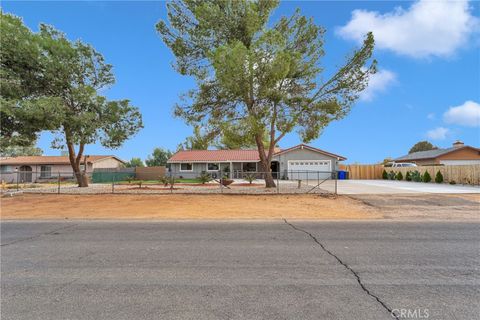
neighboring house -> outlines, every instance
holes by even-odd
[[[459,141],[456,141],[451,148],[441,149],[435,149],[433,150],[416,152],[394,159],[394,162],[412,162],[418,165],[465,165],[480,164],[480,149],[469,146],[465,146],[463,142]]]
[[[74,174],[68,156],[20,156],[18,157],[9,157],[0,159],[0,179],[7,182],[16,182],[18,173],[19,182],[35,182],[55,178],[59,176],[66,178],[73,178]],[[86,173],[92,173],[94,169],[103,168],[120,168],[125,162],[117,157],[109,155],[104,156],[100,155],[92,155],[87,157],[87,164]],[[83,163],[80,169],[83,171],[85,163]]]
[[[228,173],[231,178],[243,178],[245,172],[262,172],[258,150],[181,150],[174,154],[167,162],[170,166],[170,172],[177,177],[192,178],[197,177],[203,172],[208,172],[215,176],[221,171]],[[276,151],[272,158],[271,170],[275,178],[286,179],[315,179],[319,178],[323,179],[331,177],[333,171],[337,170],[339,161],[347,160],[346,158],[326,151],[303,144],[291,148]]]

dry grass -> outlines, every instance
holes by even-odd
[[[8,219],[267,219],[279,219],[283,218],[312,220],[319,219],[375,219],[382,218],[381,212],[358,201],[347,197],[329,198],[315,195],[185,195],[43,195],[26,194],[9,198],[1,198],[1,219]]]

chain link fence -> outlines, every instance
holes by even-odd
[[[1,193],[13,193],[17,192],[30,193],[85,194],[103,194],[107,193],[130,194],[332,194],[337,195],[337,171],[306,171],[260,172],[256,171],[242,172],[215,171],[203,172],[197,176],[185,177],[182,172],[167,172],[156,179],[136,179],[135,170],[116,170],[86,173],[89,182],[88,187],[78,187],[75,173],[69,172],[48,172],[26,171],[4,172],[0,173],[1,187]],[[266,178],[271,175],[271,187],[266,187]]]

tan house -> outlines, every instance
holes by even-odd
[[[19,182],[36,182],[40,180],[46,180],[60,176],[66,178],[74,178],[73,170],[70,164],[68,156],[21,156],[17,157],[0,158],[0,180],[8,182],[16,182],[18,173]],[[91,155],[86,157],[86,173],[92,173],[94,169],[105,168],[117,168],[122,167],[125,162],[117,157],[109,155]],[[84,168],[84,162],[81,166],[82,171]]]
[[[418,165],[465,165],[480,164],[480,149],[472,146],[465,146],[463,142],[459,141],[456,141],[451,148],[430,150],[426,151],[416,152],[394,159],[394,161],[399,163],[406,162],[415,163]]]

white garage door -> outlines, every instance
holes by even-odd
[[[331,177],[331,160],[288,160],[288,175],[289,179],[298,180],[309,180],[326,179]]]

